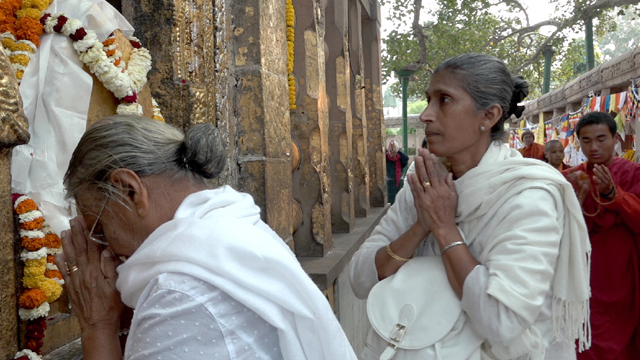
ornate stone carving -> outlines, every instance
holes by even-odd
[[[215,26],[213,2],[204,0],[175,0],[175,20],[172,32],[174,52],[174,73],[178,80],[191,84],[190,90],[194,106],[191,116],[191,124],[207,122],[216,123],[215,52]]]
[[[22,101],[20,96],[18,84],[16,79],[10,62],[2,46],[0,44],[0,144],[0,148],[11,148],[17,145],[23,144],[28,142],[30,137],[28,130],[28,122],[26,117],[23,112]]]

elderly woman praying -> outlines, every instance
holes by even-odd
[[[581,347],[588,346],[589,246],[587,232],[578,202],[571,186],[560,173],[544,162],[523,158],[519,152],[504,145],[505,121],[513,115],[520,116],[523,108],[517,104],[528,94],[528,85],[522,78],[512,76],[503,62],[489,55],[468,53],[446,60],[434,70],[426,94],[428,105],[419,118],[425,125],[428,149],[419,149],[414,173],[408,175],[410,187],[401,189],[394,204],[353,258],[350,267],[350,280],[356,296],[368,299],[368,312],[373,328],[369,333],[362,359],[503,359],[554,360],[575,359],[574,343],[576,338]],[[442,169],[443,157],[450,163],[450,169]]]
[[[71,229],[63,234],[64,255],[60,261],[67,264],[66,286],[73,309],[80,323],[85,359],[122,359],[123,355],[119,342],[120,316],[125,306],[135,309],[124,351],[124,359],[337,359],[355,359],[353,352],[326,299],[304,272],[288,247],[260,218],[260,211],[249,195],[238,192],[226,185],[213,190],[210,183],[224,169],[226,156],[218,130],[211,124],[196,125],[184,134],[173,126],[137,116],[114,116],[98,121],[84,134],[73,154],[64,182],[69,197],[75,199],[80,216],[71,221]],[[121,257],[128,258],[121,264],[116,260]]]

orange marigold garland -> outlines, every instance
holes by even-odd
[[[60,238],[54,233],[46,223],[42,214],[33,200],[24,195],[14,194],[13,199],[15,212],[18,216],[21,242],[23,249],[20,256],[24,264],[23,276],[22,281],[24,289],[19,298],[19,315],[22,320],[27,322],[23,349],[16,354],[13,358],[24,360],[41,360],[44,332],[46,328],[46,318],[50,309],[50,304],[58,299],[62,292],[64,281],[52,255],[62,251]]]
[[[0,39],[11,62],[19,83],[21,82],[24,72],[40,43],[40,37],[43,33],[43,26],[39,21],[43,11],[49,6],[52,0],[5,0],[0,3]]]

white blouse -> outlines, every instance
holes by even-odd
[[[158,360],[169,359],[231,359],[235,360],[264,359],[282,359],[277,330],[254,312],[235,300],[224,292],[212,285],[185,274],[165,273],[155,278],[147,289],[146,299],[135,311],[126,345],[125,360],[150,359]]]

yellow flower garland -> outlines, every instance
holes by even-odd
[[[288,62],[287,66],[288,74],[289,98],[290,110],[296,110],[296,91],[295,76],[293,75],[294,65],[294,51],[295,29],[295,10],[293,6],[292,0],[286,0],[286,14],[287,36],[287,58]]]
[[[15,32],[6,32],[0,35],[1,41],[13,66],[18,83],[21,82],[24,72],[31,58],[37,49],[37,44],[25,39],[15,41],[18,36]],[[51,4],[52,0],[23,0],[21,4],[21,8],[15,12],[16,24],[26,18],[33,22],[29,23],[40,28],[39,33],[30,33],[36,36],[42,32],[40,24],[38,22],[44,10]],[[30,31],[36,31],[35,28]]]

